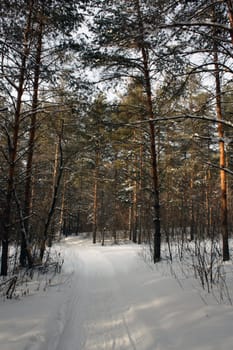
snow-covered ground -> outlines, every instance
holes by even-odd
[[[51,281],[48,288],[29,288],[29,294],[18,299],[6,300],[0,300],[0,350],[139,350],[233,350],[233,306],[220,304],[211,296],[203,297],[199,289],[188,279],[179,280],[170,275],[168,266],[166,262],[154,266],[146,263],[142,256],[142,247],[131,244],[102,246],[98,245],[94,246],[87,240],[76,237],[70,237],[60,243],[60,248],[63,252],[65,262],[61,274]]]

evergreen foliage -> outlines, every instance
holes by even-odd
[[[139,243],[151,243],[154,262],[160,261],[160,240],[189,240],[223,236],[223,203],[220,199],[226,191],[225,214],[232,211],[232,76],[233,14],[231,1],[158,1],[147,0],[69,1],[10,1],[4,0],[1,4],[0,28],[2,35],[0,42],[1,63],[0,90],[0,235],[2,243],[1,274],[6,276],[9,244],[15,241],[21,248],[20,262],[22,266],[34,265],[39,253],[42,260],[46,244],[73,232],[87,231],[93,234],[93,242],[104,241],[113,236],[114,242],[123,237]],[[226,178],[226,189],[219,184],[223,174]],[[233,220],[229,216],[227,226],[230,233]],[[227,258],[223,246],[223,260]],[[218,162],[224,156],[224,163]]]

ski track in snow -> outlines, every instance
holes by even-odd
[[[28,296],[18,301],[14,300],[0,303],[0,350],[188,350],[232,350],[233,338],[232,330],[233,308],[229,306],[219,305],[210,298],[210,303],[204,304],[198,292],[186,280],[182,281],[183,287],[173,278],[168,274],[167,267],[162,264],[151,267],[144,262],[140,254],[141,250],[140,246],[131,244],[107,246],[93,245],[87,240],[75,237],[70,237],[60,244],[64,254],[65,263],[58,282],[51,285],[47,291]]]
[[[112,259],[117,250],[113,247],[88,247],[78,250],[72,250],[70,257],[75,264],[71,291],[63,318],[63,328],[56,350],[72,349],[83,350],[114,350],[141,349],[137,343],[137,339],[133,339],[127,320],[127,314],[130,314],[131,310],[127,300],[122,292],[121,284],[122,280],[122,273],[126,278],[126,282],[130,273],[135,273],[130,270],[130,262],[129,255],[133,261],[136,255],[135,249],[126,246],[122,248],[127,257],[123,270],[117,269],[117,265],[120,261]],[[121,253],[118,258],[122,259]],[[129,286],[130,289],[136,286]]]

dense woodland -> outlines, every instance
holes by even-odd
[[[65,235],[91,232],[94,243],[110,238],[116,242],[121,239],[129,239],[136,243],[150,243],[153,260],[157,263],[162,257],[160,246],[162,241],[170,242],[202,241],[207,238],[213,242],[220,241],[220,255],[224,261],[230,258],[228,241],[232,231],[233,191],[233,125],[232,120],[233,98],[233,0],[172,1],[168,0],[68,1],[58,0],[2,0],[0,7],[0,56],[0,209],[1,275],[8,275],[9,249],[12,244],[17,248],[20,266],[30,266],[43,259],[46,246]]]

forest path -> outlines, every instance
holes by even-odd
[[[192,283],[184,278],[180,281],[170,275],[169,269],[166,261],[156,265],[147,264],[142,257],[143,247],[134,244],[112,245],[102,246],[98,244],[94,245],[88,240],[77,237],[70,237],[65,241],[64,250],[65,257],[64,272],[69,278],[63,291],[63,301],[57,314],[53,316],[54,327],[55,332],[50,330],[46,346],[39,350],[185,350],[232,350],[232,341],[231,320],[233,316],[233,308],[224,310],[228,313],[223,313],[224,309],[212,307],[204,304],[198,291],[193,288]],[[223,323],[223,318],[229,321]]]
[[[15,300],[0,300],[0,350],[188,350],[232,350],[233,338],[232,326],[233,314],[233,308],[229,305],[220,305],[211,295],[207,296],[197,285],[195,281],[182,275],[174,262],[172,266],[174,276],[179,274],[179,281],[170,274],[169,263],[165,260],[155,265],[147,263],[142,257],[143,247],[134,244],[108,245],[103,247],[99,244],[93,245],[90,240],[79,237],[69,237],[53,247],[57,252],[61,251],[64,256],[64,265],[60,274],[56,274],[53,279],[48,281],[45,275],[42,282],[31,281],[28,295]]]
[[[70,281],[70,289],[60,311],[60,335],[56,350],[115,350],[126,350],[151,349],[152,343],[150,332],[150,328],[140,318],[136,316],[136,310],[139,302],[141,303],[143,292],[143,272],[149,268],[144,266],[138,254],[141,248],[126,244],[120,247],[116,246],[93,246],[90,242],[74,239],[67,240],[67,247],[65,259],[66,263],[65,268],[71,269],[72,273]]]

